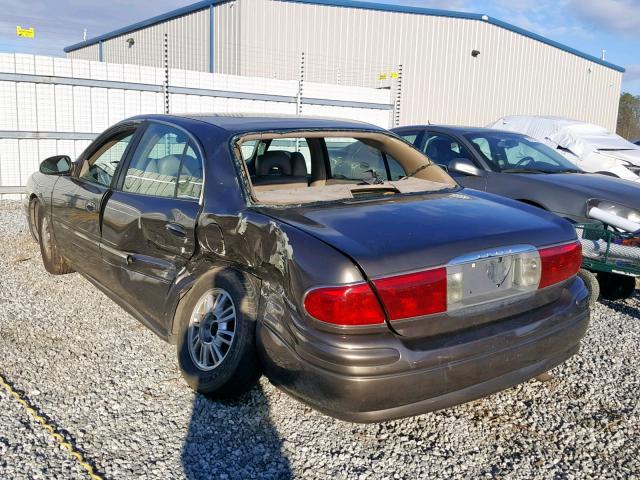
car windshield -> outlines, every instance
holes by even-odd
[[[580,169],[548,146],[524,135],[518,134],[498,132],[485,132],[479,133],[476,132],[464,135],[494,171],[508,173],[553,173],[580,172]]]
[[[391,197],[402,194],[431,192],[458,188],[457,184],[449,175],[420,152],[397,137],[377,131],[352,131],[348,132],[315,130],[286,133],[262,133],[248,134],[236,141],[236,158],[243,160],[251,185],[252,197],[260,203],[282,205],[347,200],[362,197]]]

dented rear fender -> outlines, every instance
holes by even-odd
[[[297,228],[250,209],[244,210],[236,215],[215,215],[207,213],[205,209],[198,221],[196,232],[198,247],[196,253],[179,276],[173,287],[174,291],[170,298],[175,298],[175,305],[168,309],[169,315],[167,319],[169,330],[174,336],[176,332],[175,319],[178,313],[179,303],[196,281],[205,273],[213,269],[231,268],[244,273],[257,282],[257,289],[260,293],[259,305],[260,319],[268,321],[285,335],[291,330],[286,326],[292,322],[305,330],[309,322],[320,323],[307,316],[303,308],[303,298],[308,289],[324,285],[336,285],[365,281],[363,275],[359,269],[348,257],[329,245]],[[329,330],[335,327],[326,326]]]

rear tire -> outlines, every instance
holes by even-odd
[[[580,269],[578,273],[578,277],[582,279],[589,293],[589,305],[591,309],[597,302],[600,296],[600,287],[597,278],[595,274],[585,269]]]
[[[602,298],[612,301],[625,299],[630,297],[635,293],[636,283],[635,277],[612,273],[600,272],[597,276]]]
[[[44,266],[47,271],[52,274],[57,275],[72,273],[74,271],[61,254],[58,246],[54,238],[49,218],[43,208],[39,204],[36,210],[38,222],[38,235],[41,254]]]
[[[200,278],[182,301],[175,320],[178,322],[177,354],[182,376],[192,389],[211,398],[234,398],[249,390],[255,385],[261,374],[261,370],[256,349],[256,326],[258,295],[253,286],[242,273],[232,270],[221,270],[206,273]]]

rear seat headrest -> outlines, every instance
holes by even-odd
[[[181,162],[177,155],[168,155],[161,158],[156,161],[157,172],[162,175],[177,177]]]
[[[256,172],[257,176],[279,175],[290,176],[292,175],[292,168],[290,154],[289,152],[278,150],[273,151],[269,151],[256,158]]]
[[[291,157],[292,175],[298,177],[306,177],[308,173],[305,159],[302,153],[298,152],[292,152],[290,155]]]

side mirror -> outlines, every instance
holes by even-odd
[[[40,163],[39,171],[46,175],[66,175],[70,173],[72,164],[70,157],[66,155],[58,155],[47,158]]]
[[[448,168],[450,172],[459,173],[472,176],[482,176],[484,172],[476,166],[475,166],[471,160],[464,158],[457,158],[452,160],[449,164]]]

